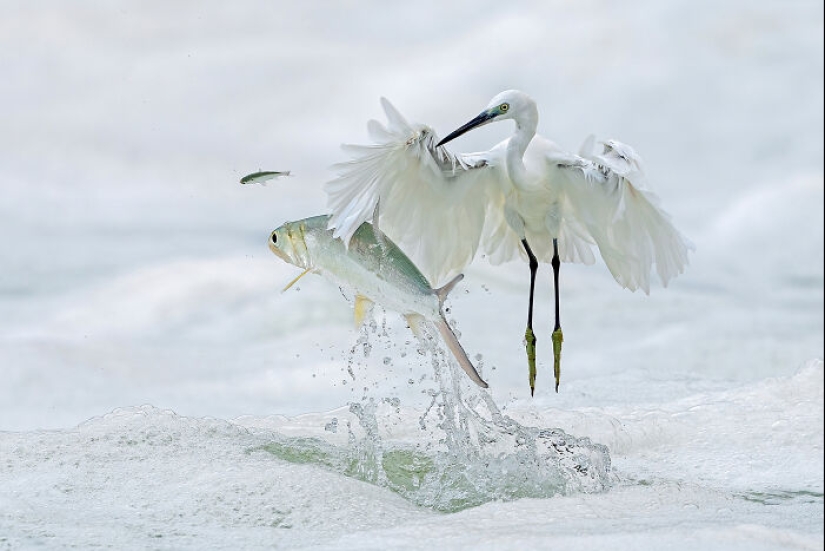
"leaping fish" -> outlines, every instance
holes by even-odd
[[[322,215],[283,224],[271,233],[268,247],[281,259],[305,270],[286,287],[288,288],[309,272],[320,273],[339,285],[355,292],[355,323],[360,326],[373,301],[404,315],[414,333],[419,334],[421,321],[426,320],[434,324],[461,367],[474,382],[485,389],[489,386],[481,378],[444,317],[443,304],[447,295],[464,276],[460,274],[439,289],[433,289],[426,278],[408,257],[386,236],[380,233],[369,222],[364,222],[355,232],[348,247],[327,228],[330,216]]]
[[[255,184],[266,185],[267,181],[276,178],[290,176],[290,171],[258,171],[244,176],[240,181],[241,184]]]

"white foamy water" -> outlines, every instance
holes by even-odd
[[[731,2],[724,5],[653,1],[617,6],[596,2],[407,4],[395,8],[366,2],[333,6],[199,3],[173,8],[162,2],[111,5],[6,2],[0,23],[4,81],[0,91],[0,549],[54,548],[183,549],[823,549],[823,20],[821,3]],[[523,340],[529,270],[518,262],[496,268],[479,259],[448,300],[449,317],[491,389],[482,393],[446,367],[443,354],[417,342],[397,314],[376,311],[372,326],[355,331],[350,306],[334,286],[312,275],[280,294],[297,272],[267,252],[266,236],[282,222],[325,212],[322,188],[342,142],[364,142],[366,119],[381,117],[378,98],[384,94],[410,119],[432,124],[441,135],[464,123],[504,88],[522,88],[540,103],[540,132],[574,151],[589,132],[631,143],[644,158],[650,180],[679,228],[698,245],[686,274],[646,296],[619,289],[603,265],[562,267],[562,322],[565,332],[560,392],[552,392],[550,270],[539,271],[537,329],[539,364],[536,398],[529,398]],[[495,124],[455,141],[457,150],[487,149],[510,131]],[[239,177],[259,169],[292,170],[293,177],[262,187],[239,186]]]

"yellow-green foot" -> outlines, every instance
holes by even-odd
[[[534,395],[536,375],[536,338],[531,328],[527,327],[525,334],[525,343],[528,360],[529,376],[529,383],[532,397]]]
[[[555,389],[558,393],[560,378],[560,363],[561,351],[563,340],[563,335],[561,329],[559,328],[552,333],[552,337],[554,361]]]

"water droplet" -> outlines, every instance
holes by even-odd
[[[332,418],[323,426],[328,433],[343,425],[347,444],[329,446],[314,439],[296,439],[284,453],[288,457],[319,457],[323,465],[369,483],[388,488],[418,505],[442,512],[455,511],[493,501],[506,501],[527,497],[547,497],[579,491],[589,493],[603,491],[610,486],[610,459],[605,447],[568,435],[561,430],[526,427],[505,415],[506,406],[498,407],[490,395],[473,387],[431,328],[426,331],[423,339],[410,339],[402,346],[394,327],[372,338],[369,328],[363,328],[351,349],[348,365],[341,366],[342,386],[355,381],[354,369],[360,369],[362,396],[352,395],[349,406],[351,414],[342,419]],[[427,405],[419,416],[408,418],[400,413],[401,400],[393,395],[393,390],[403,386],[402,367],[396,369],[399,373],[370,369],[375,364],[391,365],[399,357],[416,356],[413,350],[426,358],[402,363],[408,369],[407,390]],[[412,443],[397,436],[395,427],[416,421],[421,430],[420,441]],[[374,360],[365,360],[374,346],[378,352]],[[472,354],[480,369],[483,362],[482,354]],[[420,370],[422,364],[432,365],[432,370]],[[383,331],[386,321],[379,320]]]

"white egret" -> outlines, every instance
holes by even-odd
[[[531,275],[527,327],[525,334],[531,392],[535,389],[535,337],[532,327],[533,300],[538,262],[551,262],[554,270],[555,302],[555,327],[552,335],[556,384],[558,390],[562,336],[559,312],[558,276],[560,261],[594,263],[592,244],[596,246],[615,280],[630,291],[641,289],[648,293],[653,265],[663,284],[684,271],[692,245],[673,225],[654,194],[643,188],[641,160],[630,147],[613,140],[603,142],[603,153],[593,154],[593,137],[588,138],[578,155],[566,152],[537,134],[538,112],[535,101],[521,91],[509,90],[496,95],[480,114],[439,142],[430,126],[408,123],[386,99],[381,98],[389,126],[371,120],[367,125],[375,144],[366,146],[344,145],[353,158],[336,166],[340,175],[325,186],[332,212],[330,227],[347,243],[360,224],[371,218],[418,263],[434,285],[457,273],[473,259],[480,245],[495,265],[521,254],[528,258]],[[440,146],[474,128],[507,118],[516,122],[514,134],[488,151],[468,154],[452,154]]]

